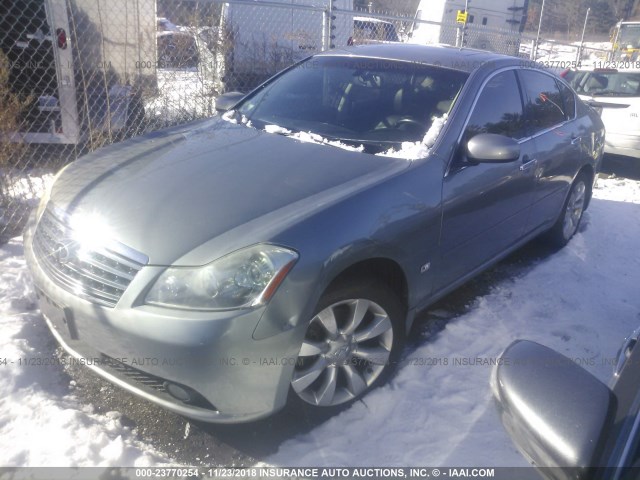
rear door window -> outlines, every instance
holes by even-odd
[[[567,113],[562,96],[555,79],[551,76],[541,72],[530,70],[523,70],[519,72],[522,81],[525,94],[525,121],[529,135],[534,135],[540,132],[553,127],[563,122],[567,119]]]

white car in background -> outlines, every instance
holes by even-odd
[[[614,154],[640,158],[640,69],[596,69],[586,70],[573,70],[565,71],[562,75],[570,84],[583,100],[601,112],[601,117],[606,129],[605,152]]]

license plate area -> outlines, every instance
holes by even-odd
[[[60,305],[51,299],[38,288],[36,288],[36,292],[42,314],[49,320],[52,325],[61,336],[74,340],[78,340],[79,337],[72,310],[70,308]]]

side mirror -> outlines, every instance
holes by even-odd
[[[520,157],[520,145],[513,139],[502,135],[492,134],[478,134],[473,137],[467,142],[466,151],[468,158],[476,162],[485,163],[491,163],[510,162],[516,160]]]
[[[229,110],[235,106],[245,95],[244,93],[234,91],[225,93],[217,97],[215,103],[215,107],[216,111],[221,112],[225,112]]]
[[[585,479],[590,475],[589,467],[598,466],[598,454],[602,451],[606,434],[612,423],[615,406],[614,394],[601,382],[570,359],[548,348],[534,342],[520,340],[511,344],[502,355],[493,373],[492,384],[503,424],[513,441],[524,456],[537,467],[561,467],[552,469],[544,468],[539,472],[549,480]]]

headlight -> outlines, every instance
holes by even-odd
[[[264,304],[272,297],[277,288],[294,264],[298,257],[296,252],[275,245],[259,244],[232,253],[201,267],[171,267],[163,272],[146,296],[145,303],[153,305],[201,310],[213,310],[251,307]]]

